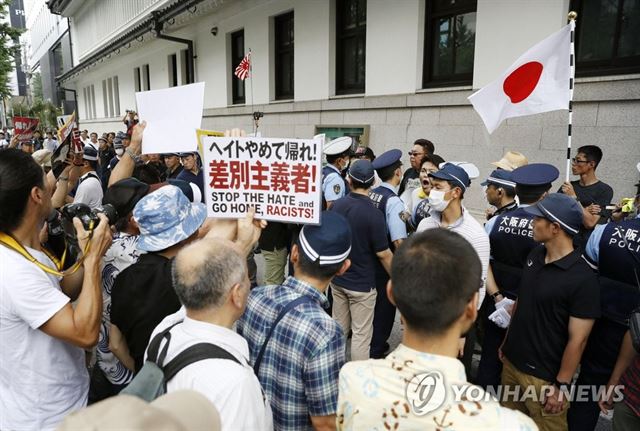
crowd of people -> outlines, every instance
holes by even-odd
[[[352,137],[337,138],[324,144],[321,225],[298,225],[257,220],[252,209],[242,220],[207,219],[203,170],[198,153],[141,154],[145,125],[127,112],[124,131],[102,135],[82,131],[83,151],[69,151],[63,161],[53,133],[21,142],[15,137],[0,136],[0,206],[0,430],[77,429],[96,423],[125,428],[166,425],[169,429],[280,430],[451,429],[594,430],[600,413],[613,409],[613,430],[640,430],[640,337],[631,322],[640,322],[640,182],[633,202],[613,203],[613,190],[595,174],[604,154],[597,146],[582,146],[572,160],[572,173],[580,178],[551,190],[560,173],[549,163],[529,163],[525,155],[509,150],[482,184],[489,208],[481,221],[463,205],[479,169],[468,162],[446,162],[429,139],[418,139],[409,150],[410,166],[403,170],[401,149],[393,149],[376,156],[370,148],[355,146]],[[389,346],[399,312],[403,338],[399,346]],[[264,279],[256,280],[255,253],[264,256]],[[575,397],[581,387],[607,389]]]

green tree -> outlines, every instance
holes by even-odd
[[[14,28],[10,24],[8,16],[9,10],[9,6],[12,0],[0,0],[0,98],[4,98],[11,95],[11,91],[9,86],[10,76],[15,67],[14,60],[15,55],[19,52],[19,46],[18,39],[23,30]]]
[[[40,121],[38,128],[41,130],[48,129],[57,129],[57,116],[62,115],[62,109],[56,106],[49,101],[37,100],[37,99],[32,102],[31,106],[24,104],[14,106],[13,111],[14,115],[25,116],[27,117],[38,118]]]

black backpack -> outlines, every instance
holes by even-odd
[[[149,402],[166,393],[167,383],[181,370],[191,364],[206,359],[223,359],[230,360],[242,365],[240,361],[230,353],[215,344],[209,343],[198,343],[187,348],[170,361],[164,364],[171,338],[171,329],[183,321],[179,321],[155,336],[149,345],[147,352],[147,360],[141,369],[127,387],[121,391],[121,394],[133,395]],[[160,352],[160,345],[165,338],[166,342]]]

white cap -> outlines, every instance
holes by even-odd
[[[465,170],[470,179],[478,178],[480,174],[479,170],[475,164],[469,162],[461,161],[448,161],[450,162],[441,163],[440,168],[446,163],[450,163],[458,166]]]
[[[350,148],[352,144],[352,138],[347,136],[343,136],[332,140],[324,145],[323,152],[326,155],[335,155],[340,154],[344,152]]]

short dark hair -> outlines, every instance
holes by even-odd
[[[305,255],[301,247],[299,237],[296,243],[299,251],[298,254],[298,264],[299,268],[296,270],[309,276],[321,280],[332,279],[338,272],[343,265],[344,261],[335,264],[325,265],[320,265],[319,260],[313,261]]]
[[[133,177],[148,185],[156,184],[161,182],[161,179],[157,169],[152,166],[146,164],[144,165],[139,165],[135,167],[133,173],[132,177]]]
[[[401,167],[401,163],[402,162],[398,161],[389,166],[376,170],[376,171],[381,181],[385,182],[392,178],[396,170],[400,165]]]
[[[460,235],[447,229],[435,228],[411,236],[405,240],[396,252],[393,259],[391,276],[393,287],[393,297],[408,327],[420,333],[438,335],[444,333],[462,314],[465,307],[474,294],[481,286],[482,269],[479,257],[469,242]]]
[[[516,192],[515,188],[503,186],[499,184],[490,183],[488,186],[492,186],[497,189],[500,188],[505,192],[506,196],[510,198],[514,198],[516,196]]]
[[[532,204],[538,202],[542,198],[543,194],[549,191],[552,185],[551,183],[548,184],[531,186],[527,185],[516,184],[516,193],[521,204]]]
[[[370,180],[366,182],[363,182],[356,179],[350,176],[349,177],[351,182],[352,188],[353,189],[368,189],[373,186],[373,185],[375,181],[375,177]]]
[[[44,173],[42,169],[35,161],[31,155],[20,150],[16,149],[5,149],[0,152],[0,231],[7,233],[19,226],[23,218],[31,191],[35,187],[44,188]]]
[[[429,140],[421,138],[418,139],[414,141],[414,145],[418,145],[422,146],[427,154],[433,154],[435,151],[435,147],[433,143]]]
[[[603,153],[601,149],[597,146],[593,145],[588,145],[579,147],[577,152],[585,155],[586,159],[590,162],[595,162],[594,170],[598,166],[603,157]]]
[[[429,162],[433,164],[439,168],[440,164],[444,163],[445,161],[441,156],[434,154],[426,154],[422,159],[420,162],[420,168],[424,163]]]

